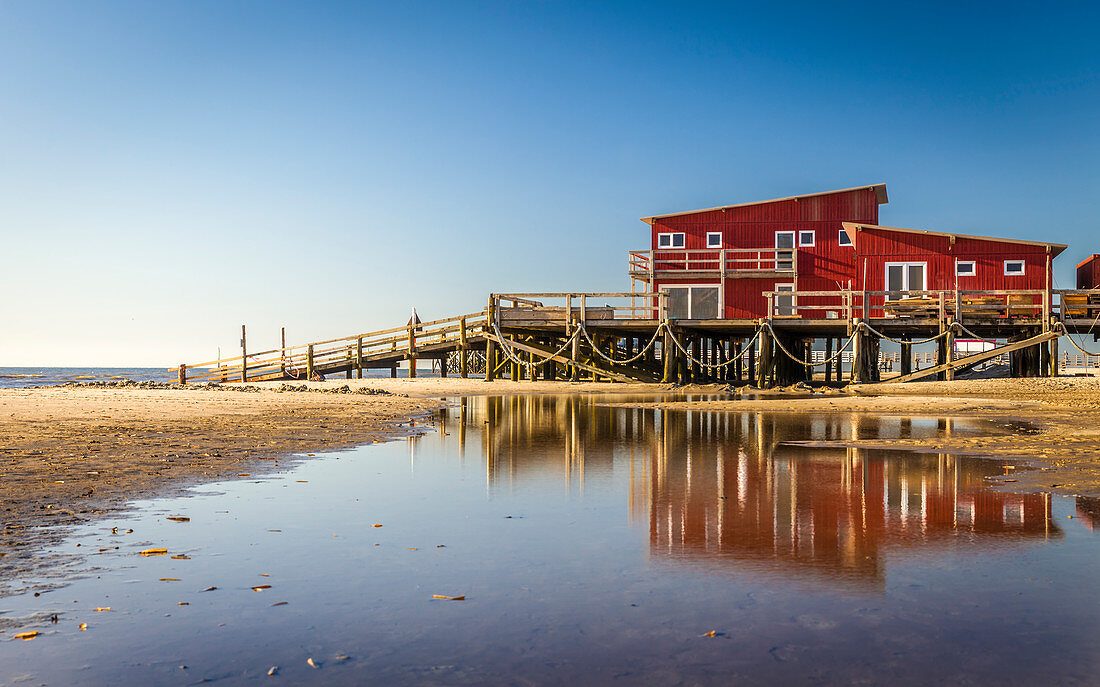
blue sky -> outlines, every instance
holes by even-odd
[[[853,4],[837,10],[817,4],[476,3],[86,2],[0,2],[0,233],[4,248],[0,365],[164,365],[234,354],[243,322],[255,347],[275,345],[282,325],[293,343],[402,324],[414,305],[425,319],[477,310],[489,291],[626,290],[625,251],[647,247],[646,215],[886,181],[892,201],[880,210],[883,224],[1069,243],[1057,269],[1059,286],[1073,287],[1073,264],[1100,248],[1100,133],[1099,4]]]

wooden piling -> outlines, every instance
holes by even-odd
[[[181,363],[178,368],[178,383],[181,385],[185,385],[187,382],[187,368],[186,364]]]
[[[468,378],[468,361],[467,322],[465,317],[460,318],[460,344],[458,353],[459,355],[459,374],[462,379]]]
[[[356,357],[357,379],[363,379],[363,367],[364,363],[363,358],[363,337],[357,337],[356,352]]]
[[[832,337],[825,337],[825,360],[827,361],[832,357],[833,339]],[[831,362],[827,362],[824,366],[824,382],[827,384],[831,383],[832,379],[832,366]]]
[[[280,341],[281,341],[280,358],[280,378],[286,379],[286,337],[285,335],[286,331],[285,327],[282,327]]]
[[[673,383],[675,374],[676,366],[674,349],[675,345],[672,341],[672,335],[668,327],[663,333],[662,344],[662,357],[663,369],[661,382],[666,384]]]
[[[734,367],[734,382],[739,385],[744,383],[744,370],[745,366],[743,353],[744,349],[744,344],[742,339],[737,339],[734,343],[734,348],[733,352],[736,359],[732,367]]]
[[[770,384],[769,374],[771,370],[772,361],[773,357],[772,352],[772,338],[770,329],[765,328],[761,330],[760,338],[760,353],[757,367],[756,384],[757,388],[767,388]]]
[[[495,345],[493,339],[487,337],[485,347],[485,377],[486,381],[493,381],[496,379],[495,360]]]
[[[409,365],[409,379],[417,378],[416,363],[417,359],[416,352],[416,347],[415,324],[410,323],[408,330],[408,352],[407,357]]]
[[[945,338],[944,336],[945,354],[945,361],[951,364],[954,360],[954,353],[955,329],[953,325],[953,321],[949,317]],[[948,368],[944,373],[946,381],[954,381],[955,371],[953,368]]]
[[[306,370],[306,377],[307,381],[312,381],[314,374],[314,347],[312,343],[307,347]]]
[[[911,340],[907,337],[901,345],[900,362],[900,375],[903,376],[910,374],[912,371],[912,345]]]
[[[247,356],[246,333],[246,329],[244,324],[241,325],[241,338],[240,343],[242,352],[241,373],[241,382],[243,383],[247,382]]]

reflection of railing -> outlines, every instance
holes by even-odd
[[[631,276],[642,277],[671,273],[680,274],[702,274],[720,276],[739,276],[793,274],[797,272],[798,251],[794,249],[763,248],[765,249],[668,249],[642,251],[628,251],[628,270]]]
[[[522,321],[528,324],[534,323],[557,324],[566,323],[567,329],[575,321],[614,320],[660,320],[664,311],[663,301],[668,295],[662,292],[612,292],[562,293],[547,293],[491,294],[489,307],[498,318],[501,325]]]

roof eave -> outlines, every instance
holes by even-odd
[[[888,197],[885,183],[881,183],[835,190],[765,200],[686,211],[669,213],[639,218],[644,222],[651,225],[658,220],[673,217],[719,211],[786,201],[864,190],[875,190],[877,204],[888,204]]]

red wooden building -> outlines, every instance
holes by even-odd
[[[877,207],[888,202],[885,184],[875,185],[642,218],[651,226],[651,250],[630,252],[630,276],[651,291],[668,291],[668,316],[678,319],[754,319],[768,316],[766,292],[881,291],[1034,290],[1050,288],[1051,261],[1066,245],[880,226]],[[832,303],[817,297],[818,308],[798,308],[812,299],[777,296],[773,315],[812,318],[843,317],[839,294]],[[894,295],[869,299],[879,306]]]
[[[1093,254],[1077,265],[1076,272],[1076,289],[1096,289],[1100,288],[1100,254]]]

